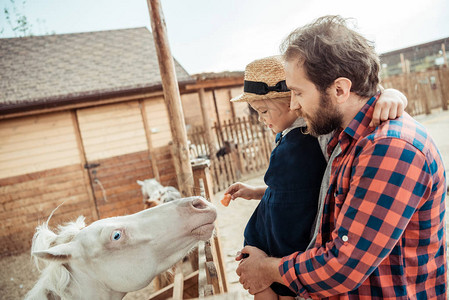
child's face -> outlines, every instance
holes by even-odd
[[[259,117],[259,121],[264,123],[268,127],[275,133],[281,132],[287,128],[295,121],[297,117],[296,113],[290,110],[288,101],[278,100],[258,100],[256,101],[252,101],[248,104],[258,112]]]

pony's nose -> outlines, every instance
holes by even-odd
[[[210,206],[207,201],[207,200],[201,197],[194,197],[191,203],[194,208],[200,210],[209,209],[210,207]]]

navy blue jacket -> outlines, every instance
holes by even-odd
[[[264,195],[247,224],[244,234],[245,240],[245,245],[255,246],[274,257],[282,257],[298,251],[304,251],[308,245],[311,237],[311,229],[314,222],[317,210],[320,187],[326,165],[326,161],[322,153],[317,139],[311,135],[303,134],[304,128],[296,127],[285,135],[271,153],[269,166],[264,178],[267,188]],[[281,136],[277,134],[277,139]]]

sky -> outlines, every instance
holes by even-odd
[[[347,18],[354,18],[357,30],[374,43],[379,54],[443,38],[449,37],[449,0],[380,0],[374,1],[356,0],[180,0],[160,0],[165,20],[170,47],[172,54],[190,74],[205,72],[240,71],[251,61],[267,56],[279,54],[279,46],[283,39],[294,29],[309,23],[322,15],[337,14]],[[24,0],[12,0],[18,12],[27,17],[33,35],[58,34],[143,27],[151,28],[147,2],[142,0]],[[6,19],[4,7],[13,12],[11,0],[0,0],[0,38],[15,37]]]

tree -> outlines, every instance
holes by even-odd
[[[32,26],[23,12],[26,4],[26,0],[22,0],[20,8],[15,0],[10,0],[10,4],[8,8],[6,5],[3,9],[3,13],[4,13],[7,25],[9,25],[9,29],[13,32],[16,37],[30,36],[33,35],[32,30]],[[4,34],[5,28],[0,28],[0,34]]]

